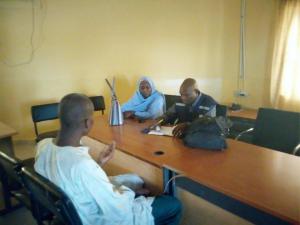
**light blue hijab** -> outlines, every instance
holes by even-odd
[[[155,86],[152,80],[148,77],[144,77],[141,77],[137,85],[137,90],[131,99],[122,106],[122,112],[131,111],[138,112],[142,112],[147,110],[149,105],[155,100],[162,97],[162,94],[156,90]],[[152,90],[151,94],[149,97],[145,98],[143,96],[140,92],[139,89],[140,89],[140,85],[142,81],[147,81],[149,84]]]

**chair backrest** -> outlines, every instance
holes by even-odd
[[[33,169],[29,168],[23,167],[20,175],[26,188],[29,192],[31,198],[34,203],[38,204],[47,209],[56,216],[56,217],[61,223],[71,225],[82,225],[81,220],[73,204],[67,195],[57,186],[47,179],[36,173]]]
[[[217,104],[216,107],[216,116],[221,116],[226,117],[227,115],[227,106],[225,105]]]
[[[226,137],[230,138],[235,139],[240,133],[245,131],[251,128],[254,128],[255,124],[255,119],[246,118],[233,116],[229,116],[230,121],[231,120],[233,124],[231,128],[230,129],[230,134]],[[242,135],[242,138],[238,139],[244,142],[251,143],[252,143],[253,135],[252,131],[251,133],[246,133]]]
[[[31,107],[31,111],[32,117],[33,122],[37,122],[56,119],[58,118],[58,109],[59,103],[51,103],[49,104],[35,105]]]
[[[36,136],[38,136],[39,135],[37,127],[37,122],[45,121],[49,120],[53,120],[58,118],[58,111],[59,103],[52,103],[48,104],[36,105],[31,107],[31,111],[32,119],[34,123],[34,125]]]
[[[178,102],[182,102],[181,99],[182,98],[178,95],[172,95],[164,94],[166,103],[166,110],[167,110],[176,103]]]
[[[92,96],[90,97],[89,97],[92,102],[93,102],[95,112],[96,111],[101,111],[103,116],[105,108],[105,104],[104,97],[102,96]]]
[[[257,117],[254,129],[253,139],[252,143],[261,146],[269,148],[288,153],[292,153],[294,149],[300,142],[300,113],[296,112],[292,112],[267,108],[260,108]]]

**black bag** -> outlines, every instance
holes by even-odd
[[[203,148],[213,150],[223,150],[227,148],[226,137],[229,133],[229,129],[232,125],[231,121],[227,118],[223,117],[212,117],[204,116],[192,122],[189,127],[185,133],[183,140],[184,144],[189,147],[196,148]]]

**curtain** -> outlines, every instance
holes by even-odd
[[[271,103],[274,108],[296,111],[300,111],[300,0],[282,0],[280,4],[279,15],[279,19],[277,24],[277,28],[275,32],[274,47],[271,68]]]

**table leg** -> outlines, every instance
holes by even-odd
[[[283,220],[251,206],[232,198],[214,190],[207,187],[186,177],[181,177],[175,181],[175,179],[171,181],[167,187],[167,191],[170,195],[175,196],[176,194],[176,187],[178,187],[204,199],[209,202],[222,208],[255,224],[262,225],[284,225],[291,224]],[[169,168],[163,168],[163,177],[164,187],[165,189],[169,180],[177,174]]]
[[[167,168],[163,167],[163,186],[164,190],[167,194],[172,196],[176,196],[176,190],[175,179],[171,180],[175,175],[176,175],[174,171],[170,170]]]
[[[9,155],[10,156],[14,157],[15,156],[14,151],[12,140],[12,138],[10,137],[4,137],[6,138],[1,138],[0,141],[0,151],[1,151]]]

